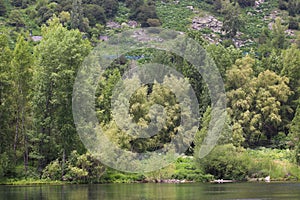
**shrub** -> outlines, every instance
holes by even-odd
[[[105,12],[103,8],[97,5],[93,4],[86,4],[88,5],[84,5],[84,14],[88,19],[90,27],[91,26],[95,26],[97,23],[104,24],[106,23],[106,19]]]
[[[6,152],[5,152],[1,154],[0,155],[0,178],[3,177],[9,177],[17,175],[15,173],[15,164],[13,162],[11,158],[12,158],[10,154]]]
[[[297,20],[293,18],[290,18],[288,28],[291,29],[298,30],[299,28],[299,24]]]
[[[198,159],[199,166],[203,169],[205,173],[214,175],[215,178],[221,179],[225,179],[244,180],[247,175],[249,170],[248,168],[250,161],[249,159],[242,150],[235,147],[231,144],[228,144],[215,147],[209,155],[201,159]]]
[[[82,182],[98,182],[105,171],[105,167],[96,159],[89,153],[87,153],[80,155],[75,151],[73,151],[63,166],[62,161],[56,160],[47,165],[43,172],[42,178],[53,180],[61,180],[61,179],[69,181]]]
[[[43,173],[42,178],[46,179],[55,180],[60,180],[62,175],[62,170],[60,162],[58,160],[54,160],[56,161],[52,161],[50,164],[49,163],[43,171]]]
[[[22,14],[21,12],[17,10],[13,10],[9,15],[9,24],[13,26],[20,27],[24,27],[25,25],[24,18],[23,20]]]
[[[160,21],[158,20],[160,19],[154,19],[151,18],[147,19],[147,22],[150,27],[157,27],[161,25]]]
[[[283,0],[279,0],[279,9],[283,10],[287,10],[288,6],[287,2]]]

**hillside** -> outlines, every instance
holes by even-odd
[[[1,31],[9,33],[14,38],[14,32],[24,31],[31,32],[35,35],[40,35],[41,25],[43,24],[54,15],[58,16],[63,24],[69,28],[78,28],[85,33],[91,38],[99,38],[101,34],[109,34],[109,28],[122,28],[140,26],[144,27],[151,26],[160,26],[174,30],[185,31],[189,29],[201,30],[207,40],[215,43],[223,41],[225,33],[221,33],[223,26],[223,22],[227,20],[232,21],[229,17],[234,18],[234,16],[226,16],[226,9],[222,5],[222,0],[213,1],[207,0],[203,1],[195,0],[189,1],[185,0],[177,1],[136,1],[126,0],[122,1],[112,0],[103,0],[99,1],[87,0],[81,0],[73,1],[69,0],[57,1],[49,1],[45,0],[35,1],[34,0],[28,1],[20,0],[16,1],[2,0],[0,6]],[[276,17],[281,17],[283,25],[287,25],[289,29],[285,33],[292,39],[297,35],[299,26],[298,23],[299,8],[289,1],[268,0],[253,1],[255,0],[241,0],[237,2],[241,7],[234,12],[228,11],[234,15],[238,15],[242,23],[232,24],[228,26],[235,26],[238,32],[235,39],[239,41],[234,41],[236,46],[246,46],[251,47],[257,43],[260,35],[265,28],[272,28],[272,23],[274,23]],[[209,25],[211,19],[215,20],[218,24],[214,28]]]

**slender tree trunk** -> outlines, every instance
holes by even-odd
[[[62,161],[62,165],[61,176],[61,180],[63,180],[64,172],[65,164],[66,160],[65,149],[63,149],[63,154]]]
[[[14,160],[16,164],[17,158],[16,152],[17,146],[17,144],[19,136],[19,107],[17,110],[17,116],[15,130],[14,144],[13,147],[15,160]]]
[[[22,109],[22,131],[23,135],[24,149],[24,168],[26,176],[27,176],[28,166],[28,140],[26,132],[25,123],[25,118],[24,109]]]

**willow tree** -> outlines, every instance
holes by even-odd
[[[227,79],[227,92],[229,112],[232,118],[233,122],[240,124],[242,128],[245,139],[245,146],[262,145],[261,142],[262,139],[269,144],[271,143],[271,139],[277,135],[281,128],[285,126],[282,119],[282,110],[285,110],[284,105],[288,98],[292,93],[288,85],[289,81],[288,77],[282,77],[271,71],[267,70],[260,73],[256,77],[253,69],[255,60],[248,56],[237,61],[230,70],[228,70],[226,75]]]

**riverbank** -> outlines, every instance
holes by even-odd
[[[72,182],[60,181],[42,180],[38,180],[31,179],[27,180],[12,180],[0,181],[0,185],[22,186],[43,185],[87,185],[91,183],[82,183]],[[296,181],[296,180],[292,181],[287,179],[280,179],[276,180],[274,179],[267,182],[263,179],[261,178],[259,179],[252,179],[244,181],[226,180],[213,180],[208,182],[204,182],[204,184],[218,184],[239,183],[300,183],[300,180]],[[195,183],[199,183],[199,182],[183,180],[173,179],[167,179],[165,180],[141,181],[126,182],[106,183],[93,183],[96,184],[154,184],[152,183],[161,184],[182,184]]]
[[[281,182],[300,181],[300,167],[292,160],[294,152],[287,150],[270,149],[264,148],[254,150],[246,149],[235,150],[236,154],[232,153],[226,146],[220,149],[216,148],[206,160],[198,161],[191,156],[184,156],[179,158],[173,163],[167,167],[157,171],[143,174],[125,173],[110,168],[106,168],[102,175],[96,179],[92,180],[87,177],[71,181],[67,179],[57,180],[58,179],[44,178],[40,179],[36,173],[34,177],[29,177],[25,178],[21,176],[17,178],[14,177],[0,180],[0,185],[30,185],[47,184],[52,185],[75,184],[89,184],[93,183],[97,184],[126,183],[168,183],[172,184],[181,183],[193,183],[191,182],[207,183],[216,180],[231,180],[239,182],[265,182],[265,178],[269,177],[271,182]],[[227,155],[219,154],[220,150],[222,152],[226,152]],[[224,169],[219,166],[226,166]],[[213,174],[209,172],[218,172]],[[237,155],[233,157],[232,155]]]

